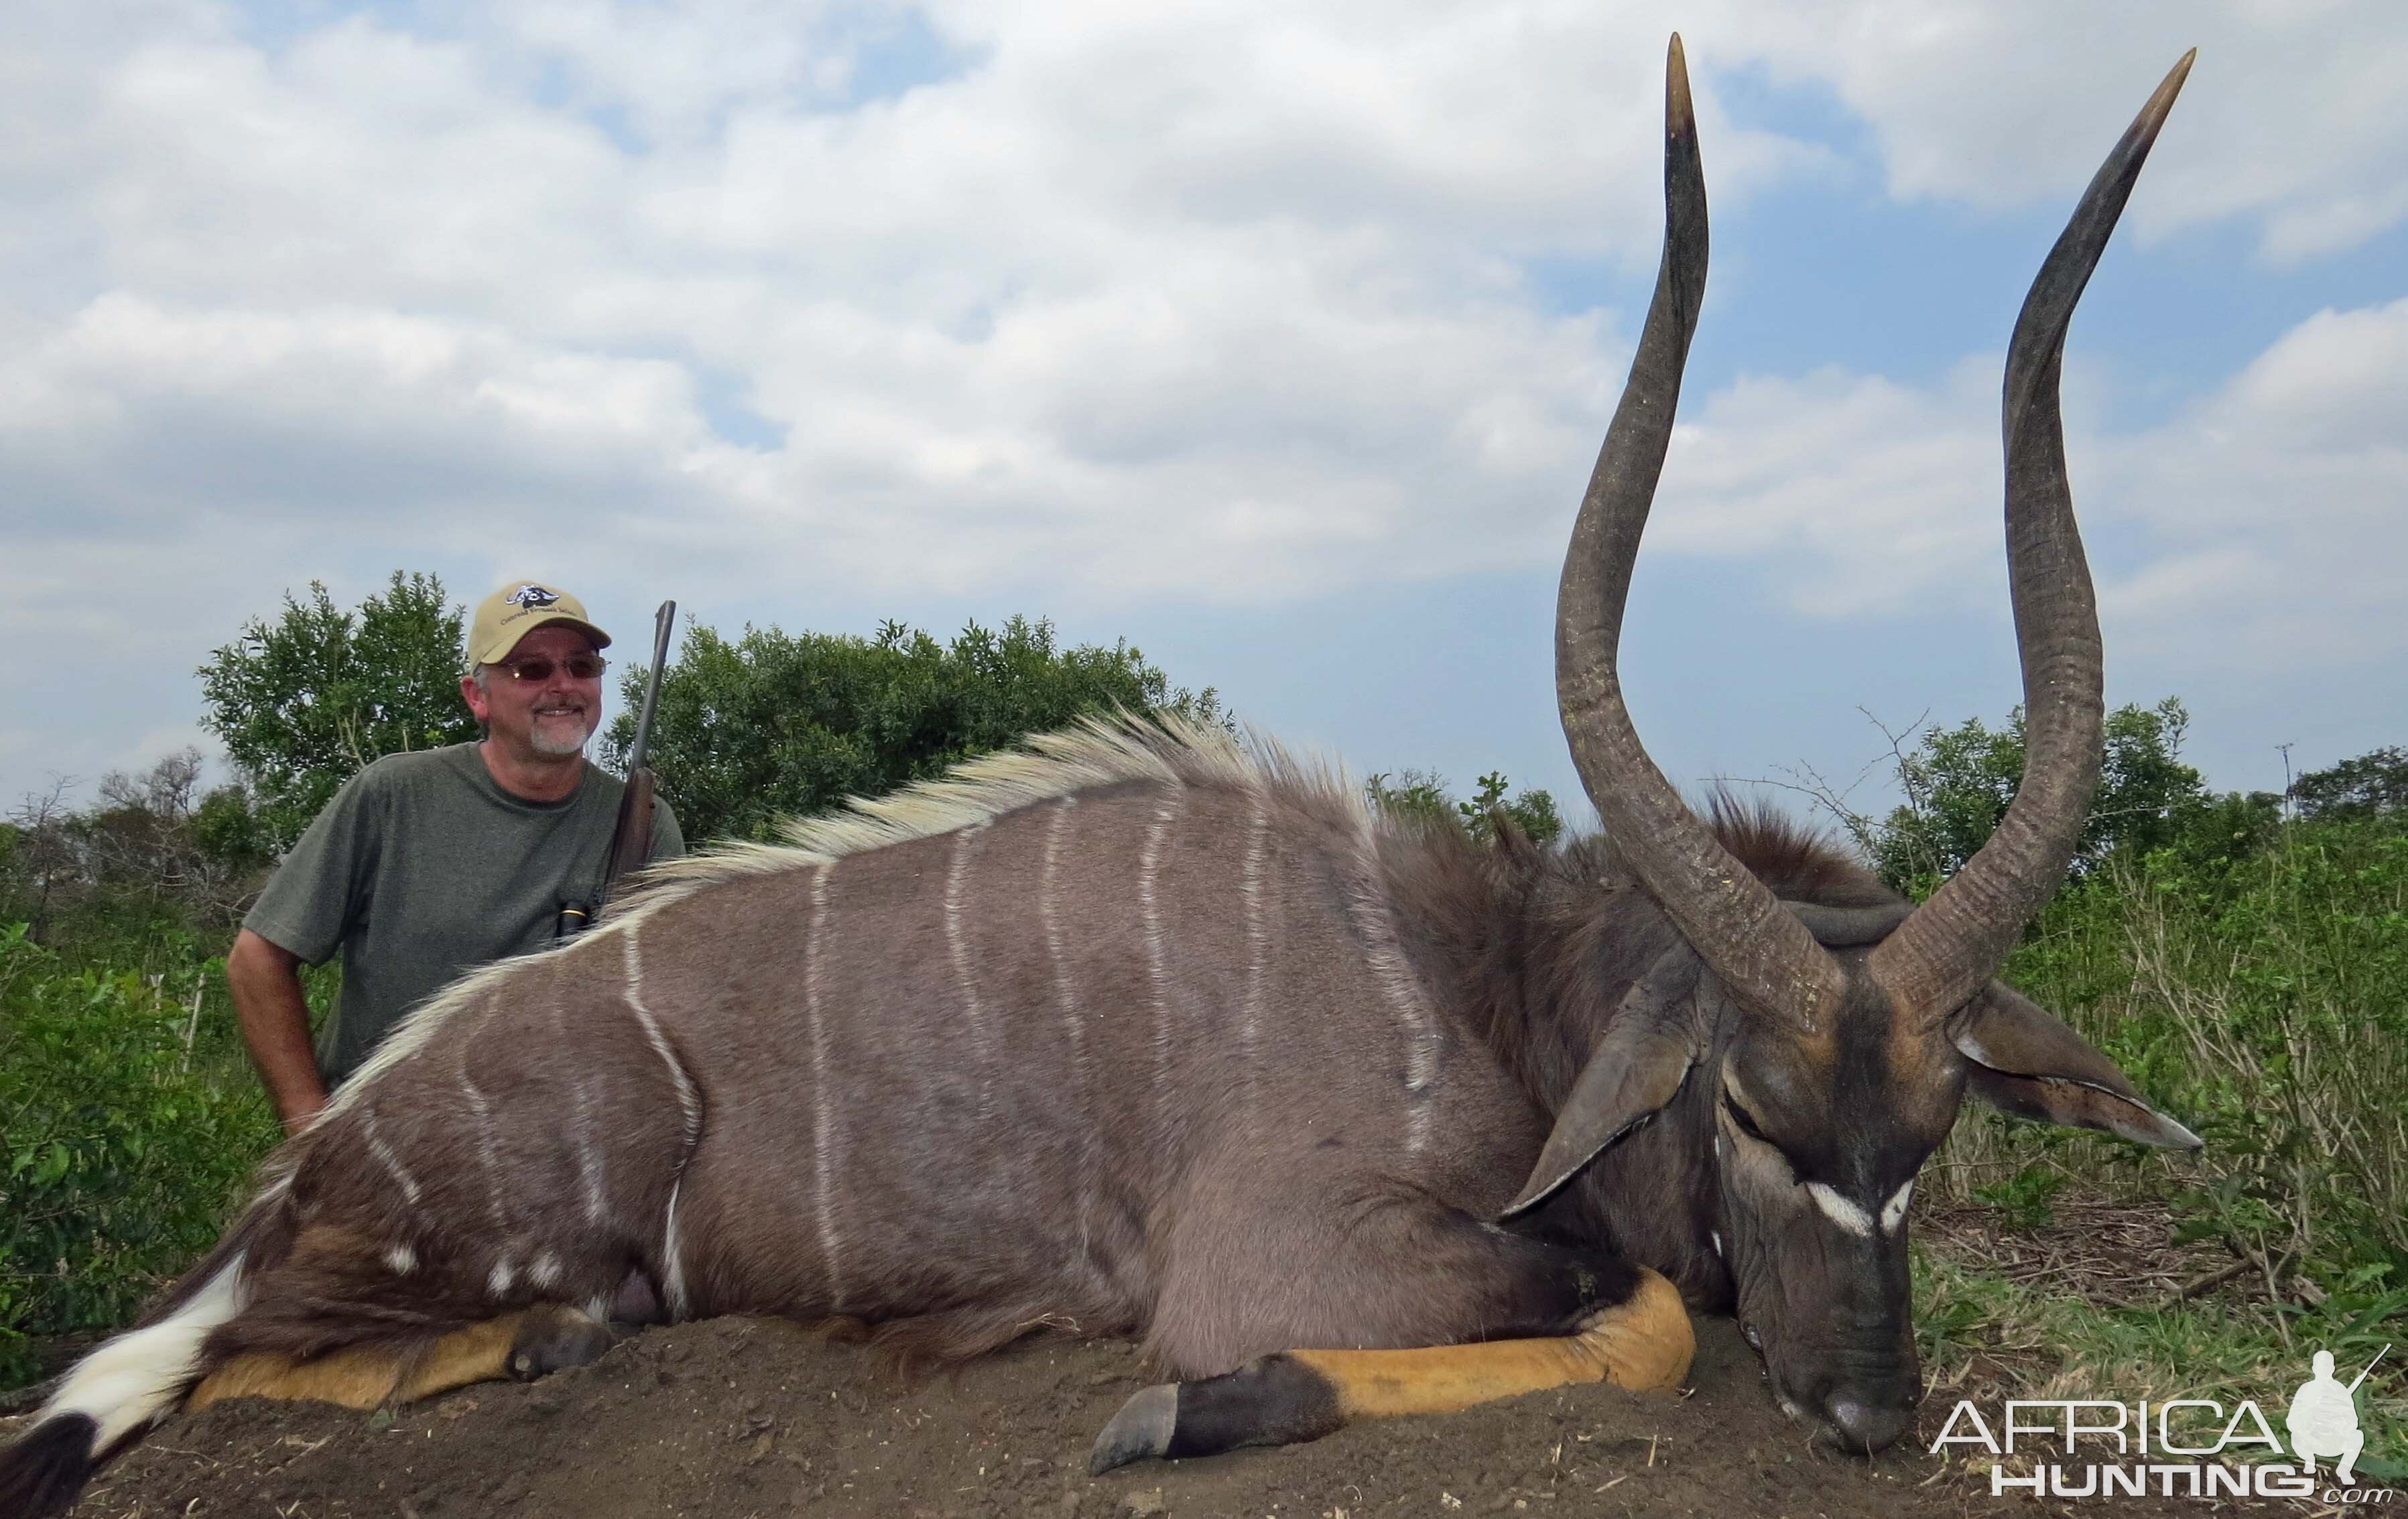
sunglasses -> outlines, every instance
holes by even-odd
[[[556,662],[549,657],[534,656],[519,661],[499,663],[493,666],[507,672],[514,681],[524,683],[541,683],[550,680],[557,667],[564,670],[570,679],[580,681],[595,680],[607,669],[607,660],[596,652],[580,652]]]

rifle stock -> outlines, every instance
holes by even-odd
[[[644,866],[652,844],[655,777],[650,767],[640,767],[630,772],[621,802],[603,881],[600,902],[607,904],[620,881],[630,872]]]
[[[655,774],[644,762],[675,619],[676,603],[672,600],[663,602],[656,613],[653,658],[647,681],[634,741],[628,754],[629,768],[601,881],[591,913],[578,913],[575,927],[580,927],[608,903],[622,879],[644,866],[652,849],[655,792]]]

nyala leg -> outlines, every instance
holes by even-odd
[[[558,1304],[540,1304],[456,1330],[418,1350],[363,1345],[301,1360],[260,1352],[238,1354],[203,1379],[188,1397],[187,1409],[194,1412],[227,1397],[254,1397],[286,1400],[323,1400],[361,1410],[428,1397],[477,1382],[508,1378],[527,1381],[567,1367],[590,1364],[613,1341],[607,1326],[577,1309]]]
[[[1633,1390],[1676,1391],[1687,1374],[1695,1345],[1689,1319],[1677,1289],[1658,1272],[1622,1262],[1606,1262],[1575,1274],[1585,1297],[1567,1333],[1409,1349],[1375,1350],[1293,1350],[1262,1356],[1226,1375],[1150,1387],[1132,1397],[1101,1433],[1091,1455],[1091,1470],[1099,1473],[1139,1458],[1202,1456],[1246,1445],[1296,1443],[1321,1438],[1355,1420],[1410,1413],[1441,1413],[1546,1388],[1604,1381]]]

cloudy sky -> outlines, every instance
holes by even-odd
[[[433,569],[467,599],[511,573],[564,580],[634,646],[664,595],[710,624],[850,630],[1047,614],[1072,641],[1131,639],[1179,683],[1216,686],[1243,718],[1367,770],[1414,767],[1575,789],[1553,711],[1549,618],[1563,539],[1627,359],[1657,255],[1661,53],[1678,26],[1698,90],[1716,260],[1678,435],[1635,589],[1626,666],[1640,729],[1676,781],[1810,767],[1843,781],[1887,747],[1875,725],[2000,716],[2017,696],[1998,524],[1997,373],[2021,291],[2099,159],[2169,64],[2196,44],[2200,61],[2072,332],[2067,386],[2071,469],[2102,592],[2111,701],[2186,699],[2195,758],[2218,786],[2279,786],[2284,742],[2305,767],[2408,738],[2408,6],[2285,0],[2192,3],[1276,0],[596,3],[36,0],[13,7],[0,70],[0,800],[200,742],[194,665],[314,578],[350,604],[396,568]]]

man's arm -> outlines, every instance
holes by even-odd
[[[289,1135],[297,1132],[325,1105],[328,1094],[319,1073],[310,1039],[308,1007],[297,974],[299,956],[246,927],[239,932],[226,961],[226,977],[245,1043]]]

